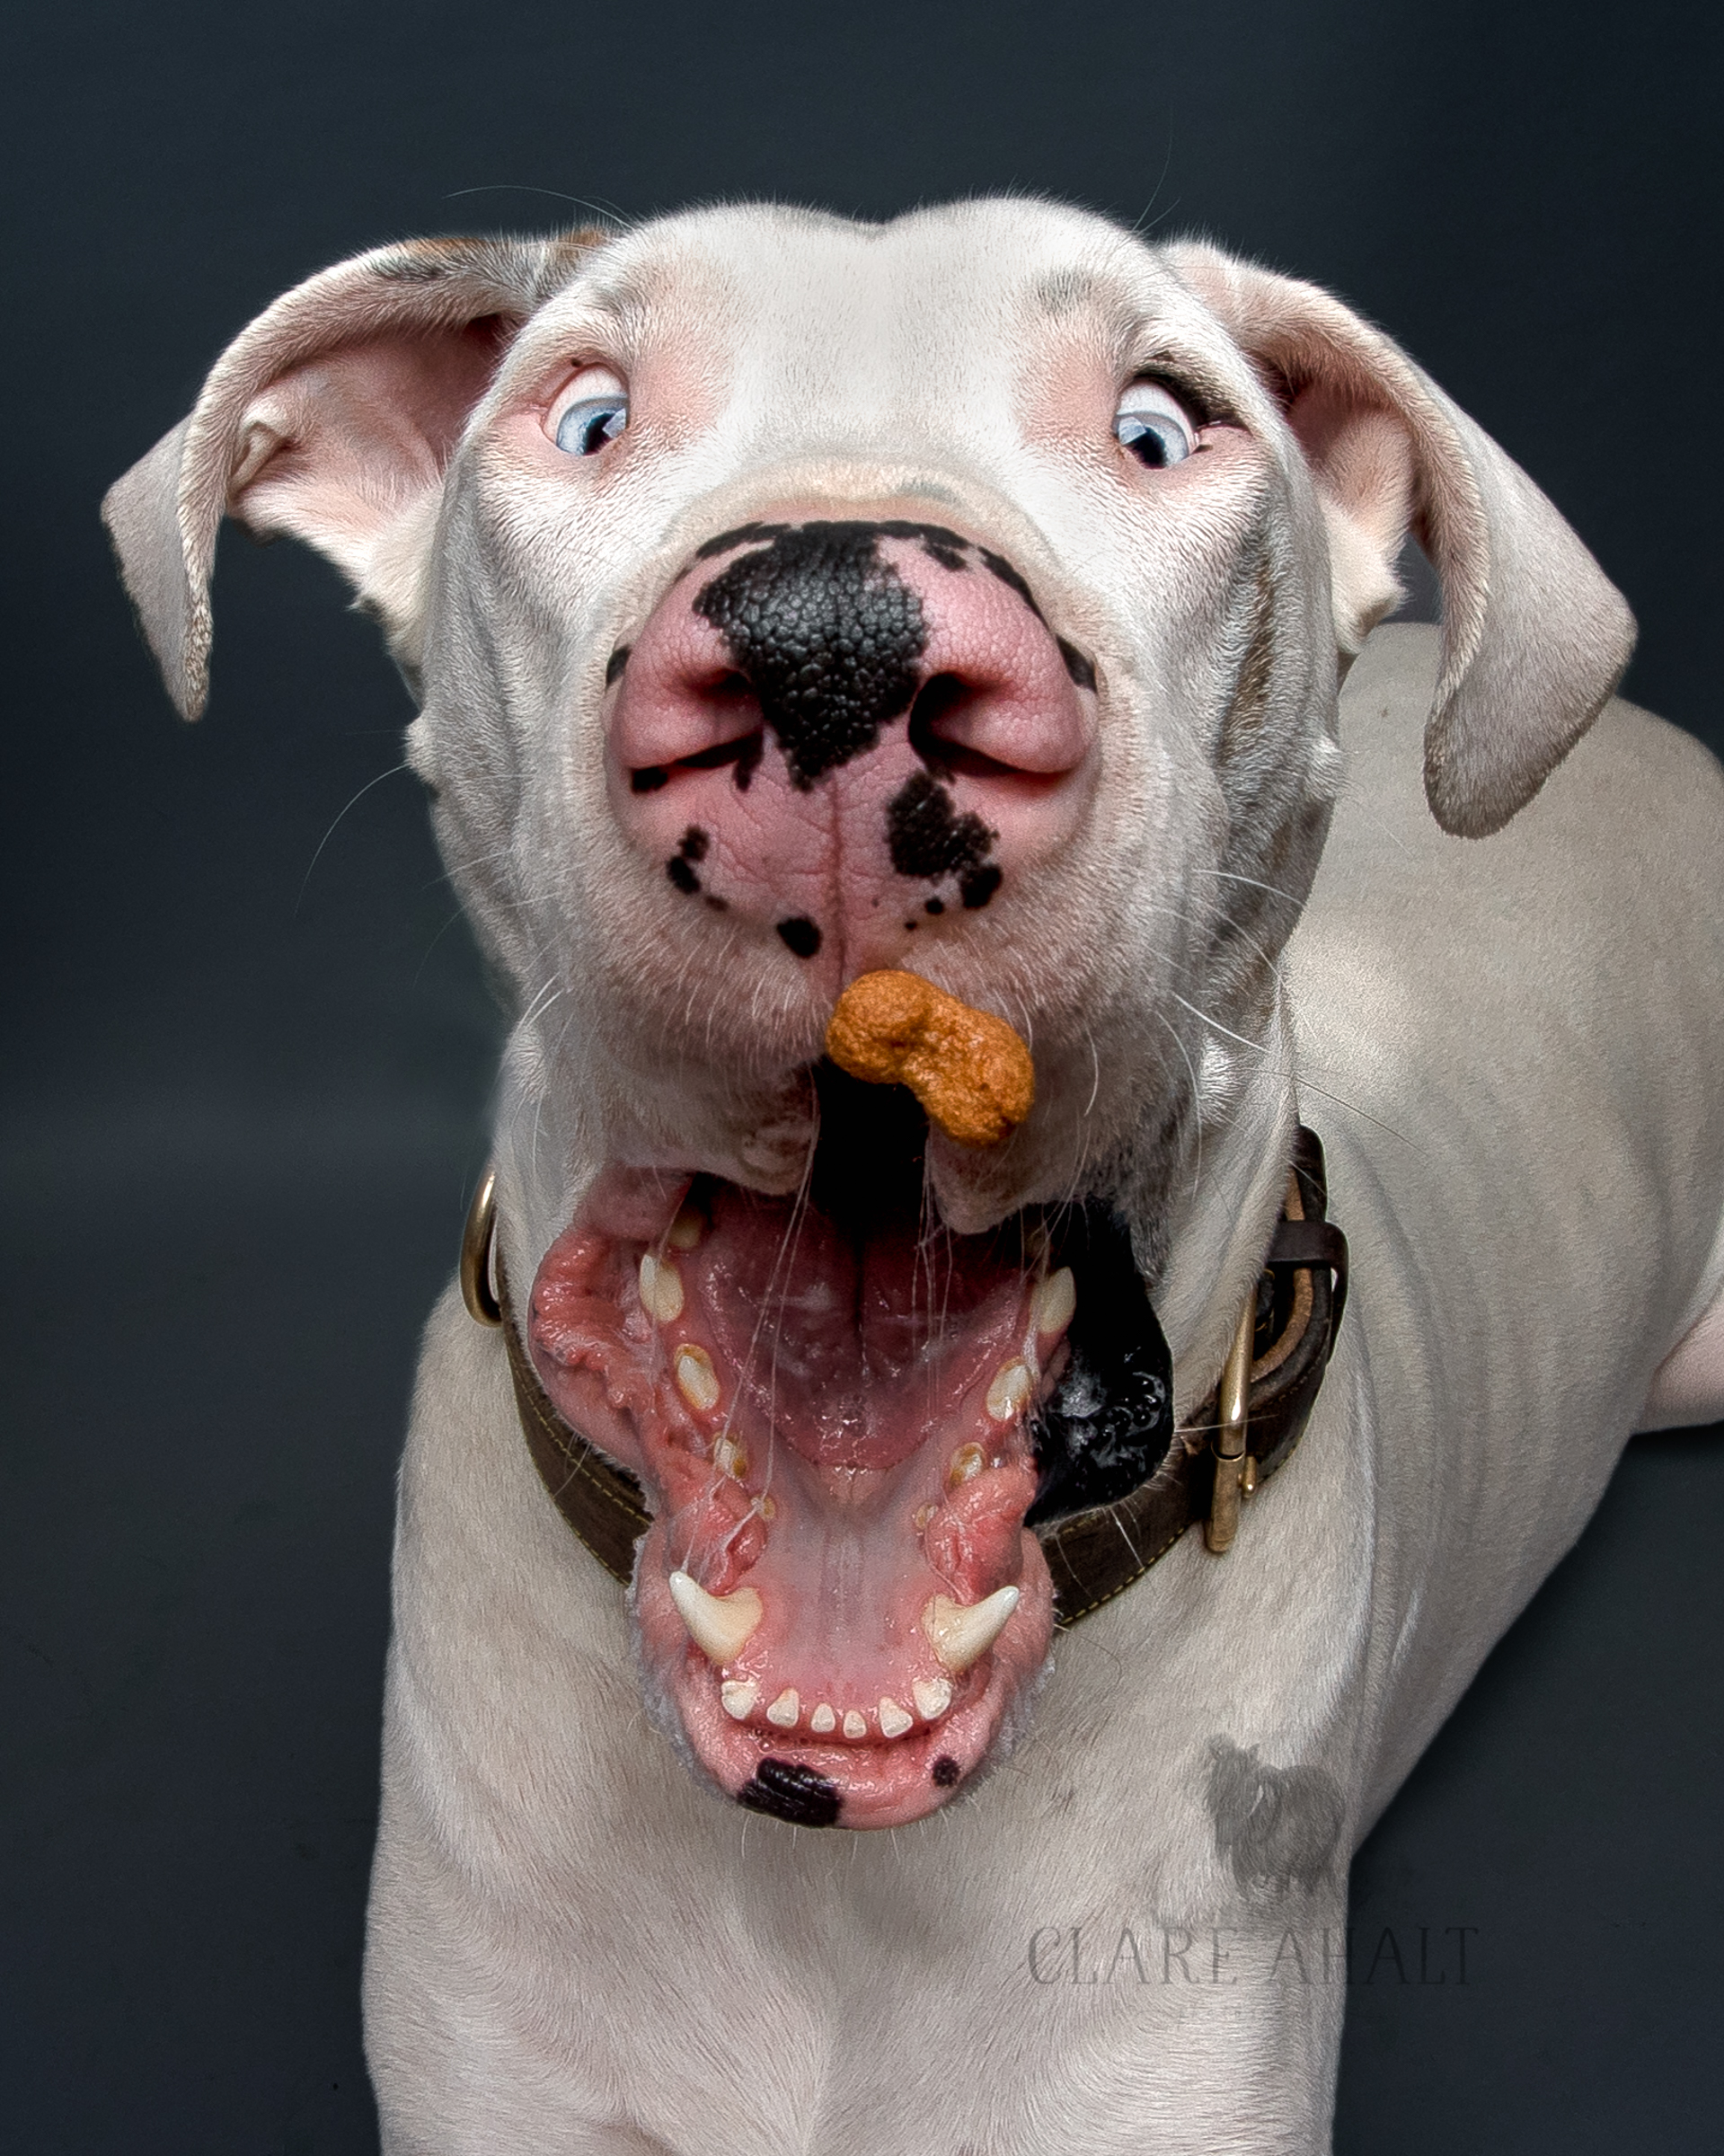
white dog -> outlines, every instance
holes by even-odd
[[[266,312],[220,359],[192,415],[114,489],[106,514],[148,637],[188,717],[206,697],[208,573],[223,514],[320,547],[379,618],[421,707],[408,737],[452,871],[515,1006],[496,1121],[495,1214],[430,1323],[403,1471],[367,1994],[369,2050],[390,2151],[819,2156],[1325,2148],[1336,2074],[1346,1861],[1501,1632],[1582,1527],[1631,1429],[1724,1411],[1724,783],[1702,748],[1609,696],[1632,641],[1625,605],[1547,500],[1392,344],[1325,294],[1191,244],[1156,249],[1084,214],[1010,199],[928,210],[879,227],[762,207],[706,210],[614,235],[395,245],[317,276]],[[1444,627],[1379,631],[1410,531],[1441,579]]]

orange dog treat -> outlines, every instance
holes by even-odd
[[[972,1009],[919,976],[901,971],[878,971],[861,976],[843,993],[829,1023],[825,1042],[828,1055],[846,1073],[870,1082],[906,1084],[932,1120],[959,1144],[979,1148],[998,1144],[1028,1116],[1034,1100],[1034,1071],[1029,1049],[1010,1025],[996,1016]]]

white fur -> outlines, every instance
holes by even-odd
[[[1326,2146],[1343,1994],[1321,1965],[1344,1919],[1344,1863],[1493,1643],[1578,1531],[1638,1419],[1724,1409],[1724,781],[1693,742],[1618,703],[1583,738],[1627,654],[1626,609],[1547,501],[1398,350],[1327,296],[1195,247],[1158,252],[1077,212],[1000,202],[924,213],[881,229],[764,208],[700,212],[602,243],[449,243],[361,257],[280,300],[222,359],[194,416],[115,490],[108,509],[130,588],[183,709],[203,698],[208,569],[221,509],[310,538],[349,569],[423,696],[410,738],[455,875],[517,1005],[497,1118],[505,1256],[524,1282],[605,1158],[706,1167],[780,1190],[800,1175],[810,1129],[803,1072],[827,1017],[781,954],[676,914],[609,817],[602,778],[602,670],[701,538],[779,499],[915,503],[1008,552],[1101,676],[1103,785],[1071,857],[926,954],[930,976],[1030,1030],[1043,1106],[995,1156],[933,1149],[942,1207],[961,1227],[1093,1187],[1127,1206],[1189,1408],[1211,1384],[1269,1233],[1295,1116],[1321,1129],[1356,1270],[1335,1358],[1304,1444],[1217,1560],[1193,1537],[1057,1647],[1012,1756],[944,1813],[892,1834],[809,1833],[745,1814],[690,1777],[643,1707],[623,1598],[549,1506],[517,1433],[500,1343],[446,1296],[429,1327],[404,1467],[367,1996],[368,2039],[390,2151],[763,2156],[761,2152],[1315,2151]],[[1105,432],[1119,382],[1163,367],[1215,384],[1247,446],[1163,489],[1131,478]],[[1229,1746],[1306,1776],[1308,1877],[1295,1884],[1229,1864],[1211,1779]],[[538,454],[533,400],[571,359],[614,364],[638,389],[627,449],[601,473]],[[1410,519],[1445,580],[1446,632],[1378,630]],[[1074,1934],[1101,1952],[1095,1982],[1039,1982],[1031,1942]],[[484,393],[472,323],[486,317],[503,359]]]

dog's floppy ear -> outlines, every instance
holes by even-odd
[[[198,717],[207,699],[211,623],[208,590],[220,522],[230,512],[261,535],[287,532],[309,541],[343,570],[409,659],[428,516],[434,515],[445,464],[511,337],[606,235],[589,230],[552,239],[438,239],[376,249],[319,274],[278,299],[230,346],[215,366],[192,412],[111,490],[102,508],[128,589],[176,707],[186,719]]]
[[[1602,708],[1631,656],[1636,630],[1627,605],[1572,530],[1523,472],[1388,339],[1320,288],[1243,264],[1203,243],[1170,247],[1165,258],[1271,381],[1307,459],[1329,527],[1339,641],[1353,651],[1397,596],[1392,564],[1410,528],[1433,562],[1443,593],[1442,663],[1426,735],[1425,790],[1437,822],[1460,836],[1483,836],[1501,827],[1534,794]]]

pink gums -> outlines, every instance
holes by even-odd
[[[897,1825],[933,1810],[986,1757],[1013,1697],[1042,1665],[1052,1630],[1051,1584],[1037,1538],[1021,1524],[1037,1484],[1026,1419],[1058,1373],[1064,1337],[1033,1332],[1033,1276],[990,1240],[887,1229],[858,1247],[810,1206],[720,1185],[702,1188],[703,1212],[681,1205],[687,1185],[619,1170],[609,1171],[539,1268],[528,1331],[535,1365],[566,1419],[642,1480],[657,1515],[636,1567],[636,1609],[649,1660],[674,1699],[693,1748],[721,1787],[736,1795],[767,1758],[811,1769],[836,1789],[847,1826]],[[674,1570],[721,1597],[746,1586],[760,1596],[760,1624],[731,1661],[717,1669],[692,1642],[668,1590]],[[943,1668],[922,1624],[932,1597],[970,1605],[1011,1585],[1021,1599],[992,1648],[960,1675]],[[1028,1398],[1003,1422],[989,1411],[989,1385],[1013,1362],[1028,1366]],[[706,1407],[676,1383],[678,1358],[698,1349],[716,1382],[717,1400]],[[658,1318],[642,1302],[641,1259],[659,1265],[659,1302],[682,1300],[674,1318]],[[723,1685],[753,1685],[753,1702],[738,1719],[722,1703]],[[795,1726],[774,1727],[765,1710],[796,1693]],[[917,1684],[951,1692],[934,1713],[916,1704]],[[814,1731],[809,1718],[825,1702],[838,1726]],[[862,1716],[862,1734],[844,1736],[845,1715]]]

